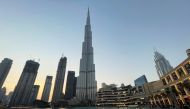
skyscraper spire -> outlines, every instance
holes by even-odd
[[[88,6],[88,11],[87,16],[86,25],[90,25],[90,13],[89,8]]]

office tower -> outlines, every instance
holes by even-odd
[[[38,85],[33,85],[33,86],[32,90],[28,99],[29,99],[28,102],[29,105],[32,105],[35,100],[36,100],[40,86]]]
[[[0,63],[0,88],[2,88],[4,82],[9,72],[12,65],[12,60],[7,58],[3,58],[5,59]]]
[[[54,77],[50,76],[47,76],[46,79],[43,91],[42,95],[41,100],[47,102],[49,101],[49,97],[52,83],[52,78]]]
[[[24,105],[28,105],[28,99],[32,90],[37,74],[38,73],[39,63],[35,62],[31,60],[27,60],[25,65],[23,71],[15,88],[9,104],[9,106],[15,106]]]
[[[136,87],[137,86],[141,86],[146,83],[148,82],[146,77],[147,76],[143,75],[141,76],[134,81]]]
[[[55,102],[63,98],[63,87],[64,83],[65,73],[66,68],[67,58],[65,57],[61,57],[61,58],[58,65],[57,72],[55,80],[54,90],[53,91],[52,102]]]
[[[97,83],[95,79],[95,66],[93,58],[93,54],[92,39],[92,34],[90,20],[90,13],[88,8],[87,20],[86,21],[85,30],[84,41],[82,45],[82,57],[80,61],[80,67],[79,76],[77,77],[77,81],[76,96],[79,101],[92,101],[90,102],[95,103],[96,97],[97,87]]]
[[[141,76],[134,81],[136,89],[138,92],[139,93],[144,93],[144,89],[143,85],[146,83],[148,83],[147,79],[145,75],[143,75]]]
[[[75,72],[73,71],[68,71],[67,81],[66,85],[66,89],[64,98],[67,100],[69,100],[73,98],[76,94],[76,81]]]
[[[157,72],[158,76],[161,77],[166,74],[171,70],[174,68],[170,65],[170,64],[168,60],[161,54],[159,52],[155,51],[154,54],[155,52],[154,58],[155,64],[157,65],[155,65]]]

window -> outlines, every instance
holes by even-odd
[[[165,79],[162,79],[163,85],[166,85],[167,84]]]
[[[186,94],[184,90],[184,88],[182,83],[178,83],[177,86],[177,87],[181,93],[179,94],[183,95],[187,95]]]
[[[183,70],[181,69],[183,68],[179,68],[177,71],[180,77],[186,76],[185,75],[185,74]]]
[[[190,73],[190,64],[188,63],[186,64],[184,65],[186,66],[184,66],[188,73]]]
[[[169,75],[166,77],[166,78],[169,84],[171,81],[171,79]]]
[[[189,92],[190,90],[190,80],[188,79],[187,79],[183,81],[183,85]]]
[[[176,80],[178,79],[177,75],[175,73],[175,72],[171,74],[173,79]]]

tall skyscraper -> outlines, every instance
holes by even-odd
[[[80,67],[79,76],[77,77],[77,81],[76,96],[79,101],[89,101],[89,100],[94,103],[96,99],[97,85],[97,83],[95,79],[95,66],[93,58],[93,53],[92,40],[92,36],[90,20],[90,13],[88,8],[87,20],[86,21],[85,30],[84,41],[82,45],[82,57],[80,61]]]
[[[41,100],[47,102],[49,101],[49,97],[52,83],[52,78],[54,77],[50,76],[47,76],[46,79],[43,91],[42,95]]]
[[[61,57],[61,58],[58,65],[57,72],[55,80],[54,91],[53,90],[52,102],[55,102],[61,99],[63,99],[63,87],[64,83],[65,73],[66,68],[67,58],[65,57]]]
[[[155,51],[154,53],[155,55],[154,56],[154,60],[156,65],[155,65],[157,72],[158,76],[161,77],[166,74],[171,70],[174,68],[170,65],[170,64],[168,60],[161,54],[159,52]]]
[[[0,63],[0,89],[1,89],[8,74],[12,65],[12,60],[7,58],[3,58],[5,59]]]
[[[11,100],[9,104],[9,106],[15,106],[24,105],[28,105],[28,101],[34,84],[38,71],[39,65],[40,64],[31,60],[28,60],[26,63],[22,73],[16,86],[14,90],[14,92],[11,98]]]
[[[29,99],[28,102],[29,105],[33,105],[33,103],[36,99],[39,91],[40,86],[38,85],[33,85],[33,86],[32,90],[28,99]]]
[[[75,72],[73,71],[68,71],[67,81],[66,86],[65,94],[64,98],[67,100],[69,100],[73,98],[76,94],[76,81]]]

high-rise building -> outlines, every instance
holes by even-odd
[[[140,86],[148,82],[146,77],[147,76],[143,75],[141,76],[134,81],[135,85],[136,86]]]
[[[73,98],[76,94],[76,81],[75,72],[73,71],[68,71],[67,80],[65,94],[64,98],[67,100],[69,100]]]
[[[35,81],[38,71],[39,65],[39,63],[31,60],[28,60],[26,63],[22,73],[16,86],[14,90],[14,92],[11,98],[11,100],[9,104],[9,106],[15,106],[24,105],[28,105],[28,101]]]
[[[154,54],[154,60],[156,65],[155,65],[157,72],[158,76],[161,77],[166,74],[171,70],[174,68],[170,65],[170,64],[168,60],[160,53],[157,51],[154,52],[155,56]]]
[[[88,8],[87,20],[86,21],[85,30],[84,41],[82,45],[82,57],[80,61],[80,67],[79,76],[77,77],[77,81],[76,96],[79,101],[92,101],[90,102],[95,103],[97,90],[97,81],[95,79],[95,66],[93,56],[92,38],[92,34],[90,20],[90,13]]]
[[[12,65],[12,60],[7,58],[3,58],[5,59],[0,63],[0,88],[2,88],[4,82],[9,72]]]
[[[57,72],[55,80],[54,90],[53,91],[52,102],[55,102],[61,99],[63,99],[63,87],[64,83],[65,73],[66,68],[67,58],[65,57],[61,57],[61,58],[58,65]]]
[[[47,76],[46,79],[43,91],[42,95],[41,100],[47,102],[49,101],[49,97],[51,89],[52,81],[53,76]]]
[[[143,85],[146,83],[148,83],[147,79],[145,75],[143,75],[141,76],[134,81],[136,89],[138,92],[139,93],[144,93],[144,89]]]
[[[33,86],[32,90],[28,99],[29,99],[28,102],[29,105],[33,105],[33,104],[37,97],[39,90],[40,86],[38,85],[33,85]]]

